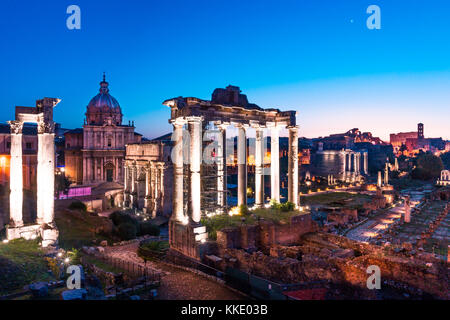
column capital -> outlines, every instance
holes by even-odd
[[[202,122],[204,120],[203,116],[188,116],[190,117],[186,117],[186,121],[189,123],[195,123]]]
[[[10,124],[11,134],[22,134],[23,124],[25,124],[21,121],[17,120],[12,120],[14,121],[8,121],[9,126]]]
[[[186,124],[187,121],[184,118],[180,117],[175,119],[170,120],[170,121],[174,127],[181,127]]]
[[[286,127],[286,125],[283,125],[276,122],[267,122],[266,125],[266,127],[272,130],[279,130],[283,128],[284,127]]]
[[[54,133],[55,127],[55,125],[53,121],[50,122],[40,121],[38,123],[38,134],[51,133],[49,134]]]
[[[246,123],[233,123],[233,125],[237,128],[246,130],[246,129],[250,127],[250,125]]]
[[[214,124],[218,129],[219,127],[219,130],[223,131],[225,130],[231,125],[230,122],[219,121],[215,121]]]
[[[261,130],[265,128],[266,126],[267,125],[263,124],[258,121],[250,121],[249,126],[255,129],[261,129]]]
[[[299,126],[297,125],[293,126],[286,126],[287,129],[291,131],[297,131],[299,130]]]

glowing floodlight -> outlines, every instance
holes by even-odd
[[[239,207],[236,206],[236,207],[231,208],[231,209],[228,214],[231,216],[238,215],[239,213]]]

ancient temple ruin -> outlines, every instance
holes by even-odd
[[[226,144],[227,128],[234,126],[237,130],[237,153],[238,175],[237,200],[239,206],[247,204],[247,132],[254,129],[256,135],[255,150],[255,207],[264,206],[263,165],[263,128],[269,128],[271,135],[271,199],[280,202],[279,129],[287,128],[289,135],[288,188],[288,201],[299,205],[298,186],[298,130],[295,111],[281,111],[277,109],[263,109],[256,105],[249,103],[246,96],[240,93],[239,87],[229,86],[225,89],[214,89],[211,101],[190,97],[180,97],[167,100],[162,103],[171,108],[171,117],[169,121],[173,126],[173,138],[174,144],[172,153],[173,171],[173,210],[169,228],[169,235],[171,248],[191,257],[197,258],[201,257],[201,243],[207,239],[206,228],[200,224],[206,199],[204,195],[212,192],[216,194],[217,209],[220,210],[227,206],[227,177]],[[217,186],[213,189],[206,188],[202,174],[208,169],[208,164],[202,161],[204,137],[202,133],[207,127],[213,127],[219,135],[214,149],[215,171],[214,180]],[[188,134],[183,135],[183,129],[187,124]],[[183,146],[188,137],[188,146]]]
[[[53,109],[60,101],[60,99],[52,98],[45,98],[36,101],[36,107],[16,107],[15,114],[15,120],[9,122],[11,129],[11,146],[10,177],[10,223],[7,229],[7,240],[20,238],[33,239],[40,236],[42,239],[42,246],[46,247],[56,242],[58,237],[58,232],[54,223],[54,183],[55,155],[54,132],[55,126],[53,120]],[[22,131],[24,123],[36,123],[38,126],[38,153],[37,176],[37,218],[34,224],[28,225],[24,225],[23,220],[23,182],[22,159]]]
[[[149,141],[140,143],[128,144],[126,147],[126,156],[124,162],[124,192],[123,207],[140,209],[154,217],[158,215],[170,215],[172,204],[172,166],[169,160],[170,154],[171,146],[160,141]]]
[[[450,186],[450,170],[442,170],[441,173],[440,178],[437,182],[437,185],[444,186]]]

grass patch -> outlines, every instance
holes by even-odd
[[[150,260],[161,259],[166,253],[169,248],[169,242],[167,241],[150,241],[152,242],[147,242],[143,244],[139,247],[137,252],[139,256],[145,260]]]
[[[272,209],[263,208],[250,211],[248,215],[237,215],[229,216],[228,214],[218,215],[208,218],[201,218],[202,225],[206,226],[209,238],[215,240],[217,239],[217,232],[225,228],[232,227],[238,227],[244,225],[256,225],[259,219],[263,219],[267,221],[271,221],[278,224],[283,223],[288,223],[291,217],[296,215],[307,214],[305,213],[301,213],[298,211],[291,211],[285,212],[278,210]]]
[[[101,269],[105,271],[105,272],[109,272],[117,274],[120,273],[124,273],[126,272],[122,269],[118,267],[113,266],[102,260],[90,255],[82,255],[82,261],[86,263],[95,265],[96,267]]]
[[[161,252],[169,248],[169,242],[167,241],[152,241],[150,242],[144,243],[141,247],[148,250],[156,251]]]
[[[300,202],[304,205],[325,205],[337,207],[353,207],[357,208],[363,205],[363,203],[371,201],[372,196],[364,194],[356,194],[345,192],[330,192],[321,194],[309,196],[302,196]]]
[[[29,241],[22,239],[17,239],[5,244],[0,243],[0,293],[2,295],[20,290],[25,286],[33,282],[55,280],[52,275],[48,273],[48,266],[37,240]]]
[[[96,239],[101,241],[104,240],[112,241],[111,237],[98,232],[98,230],[111,223],[108,218],[97,216],[93,216],[88,213],[64,210],[59,210],[55,215],[55,222],[59,231],[59,246],[67,250],[73,248],[80,248],[83,246],[92,245],[93,240]]]

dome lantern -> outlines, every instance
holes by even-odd
[[[116,125],[122,125],[122,115],[120,106],[117,100],[109,94],[109,84],[106,80],[105,73],[103,73],[103,79],[100,85],[99,94],[92,98],[87,107],[86,118],[87,125],[102,125],[106,123],[112,123]]]

